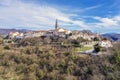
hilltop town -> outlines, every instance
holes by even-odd
[[[119,43],[113,42],[109,39],[101,36],[101,35],[86,30],[80,31],[76,30],[72,31],[65,29],[60,26],[59,25],[57,20],[56,19],[55,25],[55,29],[53,30],[47,30],[31,31],[21,32],[17,31],[13,31],[8,33],[7,36],[0,36],[0,80],[52,80],[119,80],[119,74],[115,73],[119,73],[120,57],[119,52],[120,48]]]
[[[53,30],[45,30],[33,31],[23,32],[25,33],[21,32],[10,32],[7,36],[5,40],[6,41],[10,42],[11,40],[12,44],[20,44],[22,43],[17,43],[21,40],[23,40],[33,38],[37,38],[41,39],[41,38],[43,39],[44,37],[44,41],[42,43],[42,41],[38,43],[50,44],[55,43],[66,44],[70,46],[70,45],[74,45],[78,46],[78,51],[77,52],[91,53],[95,52],[94,47],[95,49],[95,45],[103,47],[103,50],[105,47],[105,49],[113,46],[112,43],[112,41],[108,40],[110,39],[104,38],[100,35],[96,33],[93,33],[89,31],[85,30],[81,31],[75,30],[71,31],[60,27],[58,23],[58,20],[56,20],[55,25],[55,29]],[[83,48],[90,48],[88,49],[79,50],[79,49],[82,49]],[[45,43],[44,43],[47,39],[49,41]],[[67,43],[64,42],[65,40],[68,41]],[[61,39],[62,39],[62,41],[58,41]],[[71,42],[70,44],[69,42],[70,40]],[[53,40],[56,39],[56,41]],[[52,40],[54,41],[51,41]]]
[[[120,0],[0,0],[0,80],[120,80]]]

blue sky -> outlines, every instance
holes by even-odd
[[[71,30],[81,30],[86,29],[91,30],[94,32],[102,33],[115,32],[120,33],[120,0],[0,0],[0,28],[7,28],[26,29],[36,30],[40,29],[41,30],[46,29],[46,30],[50,29],[54,29],[55,21],[57,19],[58,19],[60,27],[62,27]]]

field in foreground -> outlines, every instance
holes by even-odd
[[[118,44],[112,49],[110,49],[113,54],[111,55],[106,55],[92,56],[83,54],[79,54],[71,52],[64,51],[56,52],[56,49],[58,48],[54,48],[54,51],[50,45],[38,46],[30,46],[15,48],[1,46],[0,49],[0,80],[120,80],[120,57],[119,46]]]

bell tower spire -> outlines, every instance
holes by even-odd
[[[59,26],[58,25],[58,20],[56,18],[55,29],[56,30],[57,30]]]

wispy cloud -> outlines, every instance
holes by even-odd
[[[113,26],[117,26],[117,24],[118,26],[117,21],[113,20],[114,19],[106,18],[96,17],[94,18],[100,21],[98,24],[99,26],[108,27]]]
[[[30,28],[28,27],[33,27],[33,29],[36,28],[43,28],[41,27],[39,26],[54,26],[54,22],[56,18],[63,22],[70,22],[71,20],[70,18],[72,14],[66,14],[59,10],[55,8],[48,6],[40,5],[40,6],[33,4],[23,3],[20,1],[12,0],[8,1],[10,0],[3,1],[3,0],[0,2],[3,6],[4,5],[8,7],[0,7],[0,21],[1,23],[0,24],[3,25],[5,24],[3,23],[8,24],[14,26],[24,26]],[[1,22],[3,22],[4,20],[4,23]]]
[[[9,27],[14,28],[14,27],[19,28],[21,27],[34,29],[49,29],[54,28],[55,20],[56,19],[58,19],[60,21],[60,25],[62,26],[71,25],[75,26],[79,26],[83,28],[87,27],[87,25],[83,22],[85,21],[74,20],[70,18],[78,15],[76,14],[70,13],[66,13],[61,10],[58,9],[50,6],[48,4],[47,6],[42,4],[38,5],[33,4],[29,3],[24,3],[20,1],[14,0],[7,0],[5,1],[1,1],[1,4],[6,6],[8,7],[0,7],[1,8],[0,17],[0,27],[3,28],[3,26],[7,28]],[[7,24],[9,25],[6,25]]]
[[[84,9],[85,11],[89,10],[96,9],[103,6],[103,4],[98,4],[100,5],[91,6]]]
[[[103,17],[96,17],[92,16],[91,18],[89,15],[89,18],[94,19],[99,22],[86,22],[88,21],[84,20],[84,17],[82,17],[76,13],[75,12],[74,14],[74,9],[65,8],[63,8],[69,12],[67,12],[57,7],[55,7],[48,5],[41,4],[37,5],[33,3],[27,3],[23,2],[20,0],[0,0],[0,5],[3,5],[1,6],[0,7],[0,28],[18,28],[35,29],[54,29],[55,19],[58,19],[60,24],[60,26],[65,26],[69,27],[70,26],[74,27],[76,26],[80,28],[81,29],[94,29],[104,27],[111,28],[109,27],[117,26],[117,28],[120,23],[120,15],[111,17],[113,18]],[[97,6],[87,7],[89,8],[80,9],[81,11],[87,11],[101,7],[103,5],[95,5]],[[78,10],[77,8],[75,11]],[[73,10],[73,11],[69,11],[72,10]],[[78,19],[79,18],[81,19]]]
[[[101,21],[96,24],[102,27],[109,27],[107,28],[112,27],[110,28],[114,27],[118,27],[120,24],[120,16],[115,16],[111,18],[106,18],[108,17],[104,18],[98,17],[92,17],[95,19],[99,21]]]

